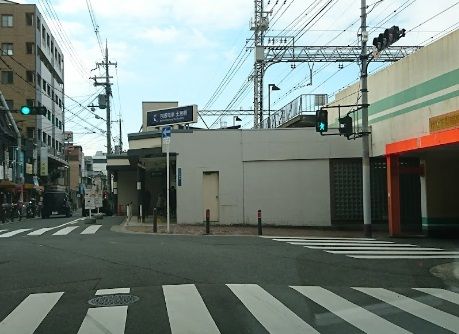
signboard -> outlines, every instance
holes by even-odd
[[[85,193],[84,201],[85,199],[85,209],[96,209],[95,201],[96,195],[94,191],[90,189]]]
[[[430,118],[429,121],[429,129],[431,133],[434,132],[446,130],[459,127],[459,110],[457,110],[452,112]]]
[[[99,208],[103,206],[103,201],[102,196],[98,195],[95,197],[94,198],[94,204],[96,208]]]
[[[168,145],[170,144],[171,134],[171,127],[169,126],[167,126],[163,128],[161,132],[162,132],[162,141],[163,145]]]
[[[86,196],[85,197],[85,209],[91,209],[89,210],[96,209],[95,202],[95,201],[94,197]]]
[[[73,132],[71,131],[64,131],[64,142],[71,143],[73,143]]]
[[[44,146],[40,148],[40,176],[48,176],[48,147]]]
[[[33,174],[33,165],[28,163],[26,163],[26,174]]]
[[[147,113],[147,127],[167,125],[177,124],[196,123],[197,121],[197,105],[191,105],[189,106],[171,108],[159,110],[149,111]]]

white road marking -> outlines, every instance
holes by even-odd
[[[332,247],[322,246],[307,246],[305,247],[310,249],[331,250],[415,250],[413,249],[422,250],[443,250],[439,248],[416,248],[416,246],[412,245],[395,245],[392,247],[388,247],[385,245],[382,246],[380,245],[376,246],[348,246],[350,247],[344,246],[336,246]]]
[[[113,306],[111,307],[107,307],[89,308],[81,326],[77,334],[124,334],[127,314],[128,306]]]
[[[350,257],[358,259],[454,259],[458,258],[459,260],[459,255],[347,255]]]
[[[163,289],[167,310],[171,331],[172,334],[184,334],[193,333],[197,334],[216,333],[220,333],[220,332],[210,314],[195,285],[189,284],[183,285],[164,285]]]
[[[67,235],[71,232],[79,227],[80,226],[68,226],[70,227],[66,227],[52,234],[55,235]]]
[[[95,234],[102,225],[93,225],[89,226],[80,233],[81,234]]]
[[[259,286],[254,284],[226,284],[231,290],[241,301],[245,306],[263,326],[269,333],[287,333],[292,334],[319,333],[318,331],[305,322],[283,304]]]
[[[30,295],[19,304],[0,324],[0,334],[32,334],[37,328],[49,312],[56,304],[63,294],[63,292],[57,292],[55,293],[48,293],[34,294]]]
[[[310,246],[320,246],[325,247],[344,246],[369,246],[372,244],[352,243],[345,243],[347,244],[330,242],[318,243],[312,243],[306,242],[304,243],[294,243],[295,245]],[[396,244],[383,243],[373,244],[376,246],[385,247],[383,246],[390,247],[399,246]]]
[[[326,252],[336,254],[360,254],[365,255],[363,254],[376,255],[398,255],[396,254],[403,255],[439,255],[443,254],[452,255],[459,255],[459,251],[445,251],[441,250],[433,251],[428,250],[426,251],[419,249],[414,248],[414,249],[404,251],[402,250],[363,250],[353,251],[339,250],[335,251],[330,250],[326,250]]]
[[[438,288],[414,288],[414,289],[436,297],[445,300],[449,302],[454,303],[459,305],[459,294],[452,291],[447,290]]]
[[[459,331],[459,318],[430,306],[392,291],[381,288],[353,288],[357,290],[398,308],[415,316],[456,333]]]
[[[103,295],[120,294],[126,294],[130,293],[130,288],[114,288],[112,289],[100,289],[96,291],[95,295]]]
[[[25,229],[20,229],[13,231],[5,233],[0,235],[0,238],[7,238],[21,233],[24,232],[32,230],[31,228],[27,228]]]
[[[406,334],[410,332],[359,306],[337,295],[330,291],[318,286],[290,286],[294,289],[305,296],[351,324],[366,333],[380,334],[393,333],[401,333]]]
[[[294,243],[329,243],[327,242],[334,243],[354,243],[373,244],[377,244],[381,243],[386,244],[391,244],[395,242],[390,241],[370,240],[348,239],[349,240],[337,239],[271,239],[275,241]]]
[[[277,240],[281,241],[286,240],[315,240],[313,239],[322,240],[365,240],[370,241],[375,240],[377,239],[371,238],[362,238],[342,237],[288,237],[280,236],[276,237],[270,236],[260,236],[263,238],[268,238],[273,240]]]
[[[46,228],[43,228],[33,231],[27,234],[30,236],[36,236],[41,235],[49,231],[56,229],[56,227],[50,227]]]
[[[0,233],[5,231],[9,231],[6,229],[2,229],[4,230],[0,230]]]

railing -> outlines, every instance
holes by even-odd
[[[276,128],[281,127],[281,126],[294,118],[299,115],[306,114],[314,114],[320,107],[325,106],[328,102],[328,94],[303,94],[293,100],[283,107],[271,113],[271,118],[268,117],[262,121],[263,128],[269,128],[267,127]]]

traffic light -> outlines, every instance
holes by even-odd
[[[25,106],[21,106],[20,111],[21,114],[25,116],[34,115],[41,115],[45,116],[47,115],[47,111],[46,107],[42,106],[31,106],[23,105]]]
[[[385,29],[384,33],[380,33],[379,36],[374,38],[373,41],[373,45],[376,49],[378,52],[383,50],[390,46],[394,43],[398,41],[401,37],[405,37],[405,29],[401,29],[397,26],[392,26],[391,28],[387,29]]]
[[[348,139],[353,133],[353,128],[352,119],[348,114],[347,116],[340,118],[339,119],[339,133],[347,137]]]
[[[328,111],[326,110],[321,109],[316,111],[316,132],[321,132],[319,133],[327,132],[328,130]]]

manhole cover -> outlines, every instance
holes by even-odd
[[[99,296],[92,299],[88,301],[89,304],[93,306],[123,306],[135,303],[139,300],[139,297],[134,295],[124,294],[116,294],[114,295],[109,295]]]

